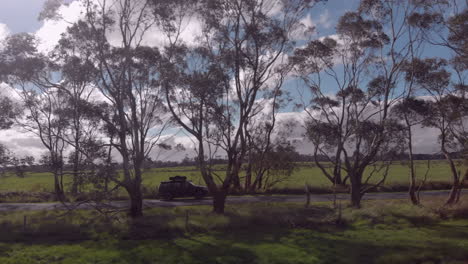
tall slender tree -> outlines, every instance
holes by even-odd
[[[201,1],[197,4],[194,16],[202,26],[202,34],[193,48],[173,47],[168,50],[167,59],[169,65],[165,85],[167,94],[166,101],[177,123],[196,139],[199,164],[203,178],[214,197],[213,206],[214,212],[224,213],[225,200],[230,188],[241,188],[240,172],[249,150],[249,135],[256,113],[256,102],[270,92],[276,96],[280,96],[278,81],[283,78],[286,71],[281,70],[283,63],[295,44],[295,34],[304,15],[317,1],[305,1],[299,0],[275,1],[239,0],[233,1],[215,0],[217,1]],[[218,175],[212,168],[212,161],[214,153],[225,153],[228,161],[224,176]],[[174,76],[182,76],[177,78],[186,82],[178,83],[173,81]],[[181,32],[173,30],[174,36]],[[176,56],[175,51],[183,51]]]
[[[418,80],[433,100],[433,109],[444,109],[449,112],[437,114],[435,118],[439,117],[446,122],[439,122],[437,126],[441,132],[439,138],[441,144],[450,144],[441,147],[442,151],[446,157],[452,172],[453,186],[446,204],[451,204],[459,200],[459,190],[463,184],[463,178],[468,179],[468,169],[464,175],[456,175],[450,152],[454,151],[453,146],[454,141],[459,143],[456,151],[467,152],[466,146],[467,138],[465,101],[468,88],[466,81],[467,76],[468,46],[466,39],[468,20],[468,2],[462,0],[442,1],[433,1],[418,1],[417,3],[421,8],[410,14],[408,21],[410,25],[423,31],[425,42],[442,50],[443,53],[447,54],[446,63],[436,59],[422,60],[416,60],[414,64],[427,66],[421,69],[414,69],[414,72],[418,72],[423,75],[436,78],[436,83],[441,85],[437,89],[422,79]],[[441,82],[446,78],[440,74],[436,77],[436,73],[444,71],[451,76],[448,83]]]
[[[158,78],[158,70],[160,54],[157,48],[145,45],[150,31],[155,24],[155,19],[149,7],[149,2],[145,0],[132,1],[128,0],[122,0],[108,1],[104,0],[96,1],[82,0],[85,10],[83,19],[71,26],[61,41],[62,49],[75,50],[87,54],[86,60],[96,68],[96,77],[92,82],[103,98],[101,105],[108,110],[95,112],[103,123],[108,133],[114,140],[110,143],[118,152],[122,160],[123,174],[123,179],[118,181],[119,185],[124,187],[128,193],[131,201],[130,212],[131,216],[136,217],[141,216],[143,207],[141,188],[144,162],[157,143],[166,125],[164,120],[165,108],[161,101],[161,96]]]
[[[393,152],[401,148],[393,138],[400,136],[394,129],[398,124],[389,114],[392,105],[397,102],[400,96],[397,88],[402,80],[404,63],[411,55],[411,39],[408,39],[408,28],[405,14],[410,13],[413,8],[412,1],[386,1],[362,0],[356,12],[347,12],[340,19],[336,28],[337,35],[312,41],[304,48],[298,49],[295,54],[297,74],[309,89],[312,100],[303,104],[308,115],[308,137],[314,144],[315,161],[326,177],[335,184],[349,178],[351,185],[351,204],[359,208],[362,195],[385,181],[385,172],[382,178],[369,186],[369,177],[365,177],[365,171],[380,159],[388,160]],[[332,165],[331,169],[326,168],[318,157],[326,157]],[[343,170],[347,173],[345,177],[340,176]],[[389,145],[388,142],[392,142],[397,145]]]
[[[411,202],[415,205],[419,205],[420,203],[419,197],[417,194],[418,185],[417,184],[417,177],[414,159],[414,148],[413,144],[414,138],[413,131],[414,127],[422,125],[428,116],[429,109],[429,105],[423,100],[411,96],[411,91],[408,91],[407,96],[399,102],[392,108],[392,112],[395,116],[401,120],[403,120],[406,133],[407,150],[408,154],[409,164],[409,194]],[[412,75],[409,73],[408,78],[412,79]]]
[[[37,135],[47,150],[47,154],[45,154],[43,160],[50,169],[54,177],[54,188],[57,198],[62,201],[65,199],[65,195],[63,177],[63,157],[66,143],[63,139],[67,125],[67,121],[60,113],[65,103],[65,96],[58,90],[53,88],[48,85],[53,78],[54,69],[53,64],[48,58],[37,51],[37,42],[32,34],[20,33],[7,38],[5,47],[2,52],[1,73],[4,81],[19,90],[19,94],[22,99],[23,107],[27,110],[24,118],[19,119],[21,127],[28,131]]]

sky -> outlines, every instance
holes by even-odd
[[[34,32],[40,28],[43,23],[39,22],[37,19],[42,7],[45,0],[2,0],[0,3],[0,23],[7,25],[8,29],[13,33],[26,32]]]
[[[41,22],[37,20],[45,0],[0,0],[0,39],[10,34],[24,32],[35,33],[41,40],[40,49],[46,50],[52,47],[58,40],[61,34],[69,24],[49,21]],[[358,0],[331,0],[325,4],[320,4],[303,20],[304,24],[316,26],[316,38],[333,34],[338,18],[345,12],[356,8]],[[5,144],[8,148],[19,156],[32,155],[38,158],[44,150],[39,139],[29,134],[24,133],[16,128],[0,132],[0,143]],[[292,108],[287,108],[280,115],[280,119],[293,120],[298,124],[289,137],[297,141],[296,148],[300,153],[311,154],[312,145],[308,142],[303,140],[304,130],[302,123],[304,113],[294,113]],[[168,138],[169,143],[182,144],[186,147],[186,151],[171,152],[162,154],[157,151],[153,154],[153,158],[163,160],[180,160],[186,156],[194,157],[193,143],[187,135],[180,130],[174,129],[170,131],[177,133],[175,137]],[[423,128],[417,128],[415,142],[415,153],[434,153],[438,150],[436,134],[433,129]],[[61,10],[62,16],[69,22],[75,21],[79,16],[78,2],[71,5]],[[297,82],[286,82],[286,87],[296,99],[298,99]],[[0,94],[7,95],[12,94],[5,85],[0,85]]]

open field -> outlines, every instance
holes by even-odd
[[[19,191],[32,192],[47,192],[53,190],[53,177],[48,173],[28,173],[24,179],[11,175],[0,177],[0,192],[15,192]],[[290,178],[277,184],[273,188],[279,192],[282,190],[303,190],[305,182],[309,184],[317,189],[324,188],[328,188],[332,185],[321,173],[320,169],[309,163],[302,163]],[[199,172],[195,167],[176,167],[172,168],[167,168],[151,169],[144,174],[143,185],[145,187],[147,195],[155,192],[160,182],[166,180],[171,176],[180,175],[186,176],[195,183],[202,185],[204,184]],[[430,169],[427,176],[427,183],[450,183],[451,177],[449,168],[445,161],[437,160],[430,163]],[[407,165],[402,163],[395,163],[390,169],[388,177],[384,186],[400,186],[407,187],[409,174]],[[427,169],[427,161],[417,161],[416,173],[422,179]],[[381,176],[377,174],[372,178],[371,183],[380,180]],[[65,177],[65,184],[70,183],[70,177]],[[460,170],[466,169],[460,164]],[[122,195],[126,193],[121,191]]]
[[[439,200],[420,208],[409,205],[407,201],[364,201],[364,209],[358,210],[344,208],[341,215],[327,203],[316,203],[308,209],[299,204],[260,203],[228,206],[226,216],[211,214],[209,206],[196,206],[172,208],[162,208],[147,210],[143,218],[132,220],[121,214],[115,219],[108,220],[92,211],[78,211],[65,215],[61,212],[21,212],[0,214],[0,223],[2,230],[0,237],[0,263],[102,263],[136,264],[141,263],[342,263],[464,263],[468,258],[468,203],[448,209],[441,209]]]

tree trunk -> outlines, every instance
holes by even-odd
[[[449,164],[451,171],[453,179],[452,189],[451,190],[448,198],[446,202],[446,205],[452,205],[456,203],[457,203],[459,194],[460,194],[460,179],[459,174],[456,169],[456,167],[452,158],[448,152],[446,151],[444,145],[442,149],[442,150]]]
[[[238,173],[234,173],[232,177],[232,182],[234,189],[238,190],[242,189],[241,188],[240,178]]]
[[[107,193],[109,188],[108,187],[109,179],[109,175],[106,171],[104,178],[105,176],[104,183],[104,192],[105,192]]]
[[[254,173],[256,174],[253,183],[251,183],[250,192],[250,193],[254,193],[258,190],[261,190],[261,183],[264,176],[264,173],[267,171],[264,169],[262,170],[258,170]]]
[[[307,209],[310,205],[311,196],[310,189],[308,184],[305,185],[306,197],[306,202],[305,206]]]
[[[338,186],[343,185],[343,179],[342,181],[341,173],[337,173],[336,175],[335,173],[335,186]]]
[[[213,212],[217,214],[224,214],[225,209],[226,193],[222,191],[218,191],[220,192],[214,194],[213,197]]]
[[[143,216],[143,197],[141,187],[142,172],[141,170],[142,162],[142,158],[138,159],[134,162],[134,178],[132,181],[131,187],[132,193],[130,193],[131,199],[131,203],[130,214],[132,218]]]
[[[356,175],[352,175],[350,176],[351,186],[351,196],[350,194],[351,203],[352,207],[357,208],[361,208],[361,197],[362,199],[361,190],[361,183],[359,179],[358,180]]]
[[[345,176],[343,180],[342,181],[342,185],[345,186],[347,185],[347,182],[349,178],[348,176]]]
[[[460,192],[459,184],[455,184],[455,182],[452,187],[450,192],[449,197],[446,202],[446,205],[452,205],[456,203],[457,203]]]
[[[416,193],[416,177],[415,173],[413,156],[412,137],[411,125],[407,116],[405,114],[405,120],[407,128],[408,145],[409,159],[410,177],[409,192],[410,199],[413,205],[418,205],[421,203],[420,202]]]
[[[248,151],[248,162],[246,170],[244,186],[244,190],[247,192],[251,192],[252,178],[252,162],[253,164],[252,155],[252,151],[250,148]],[[251,143],[250,141],[249,143]]]
[[[411,138],[409,141],[409,156],[410,178],[409,193],[410,199],[413,205],[418,205],[421,203],[420,202],[416,193],[416,177],[415,173],[413,155],[412,151]]]
[[[72,194],[77,194],[78,192],[78,187],[80,184],[80,179],[79,179],[81,175],[79,177],[79,153],[78,148],[79,144],[80,144],[78,139],[79,137],[79,133],[78,128],[75,135],[75,143],[74,141],[75,147],[73,159],[73,171],[72,188],[71,190]]]
[[[414,166],[414,162],[411,154],[410,159],[410,178],[409,193],[410,199],[413,205],[419,205],[420,203],[420,202],[416,193],[416,184]]]
[[[462,189],[463,190],[465,186],[465,181],[467,181],[468,179],[468,169],[466,169],[465,173],[463,177],[463,178],[460,179],[460,183],[458,187],[458,190],[456,198],[456,203],[458,203],[460,199]]]
[[[249,164],[247,166],[245,180],[244,186],[244,190],[247,192],[251,192],[252,178],[252,166],[249,158]]]
[[[77,155],[75,155],[73,163],[73,173],[72,186],[71,190],[72,194],[77,194],[78,192],[78,188],[80,185],[80,179],[81,175],[79,175],[79,166],[78,161],[79,159]],[[75,150],[76,153],[79,151]]]
[[[257,190],[258,183],[258,179],[256,176],[256,178],[252,184],[251,183],[250,189],[250,193],[255,193]]]
[[[73,175],[71,191],[71,193],[76,195],[78,192],[79,181],[78,176],[78,171],[75,171],[74,169]]]
[[[64,201],[65,196],[64,195],[63,189],[61,187],[60,180],[59,176],[57,172],[54,172],[54,189],[56,197],[59,201]]]
[[[336,185],[343,185],[344,183],[342,179],[341,170],[341,162],[338,157],[334,168],[334,184],[336,188]]]
[[[107,157],[106,161],[108,168],[106,172],[104,174],[104,190],[107,194],[108,190],[108,184],[110,179],[110,175],[111,171],[114,171],[112,167],[112,152],[113,136],[111,136],[110,139],[110,145],[107,153]]]
[[[420,202],[416,193],[416,185],[413,172],[410,172],[410,178],[409,193],[410,199],[413,205],[419,205],[420,203]],[[411,164],[410,166],[412,166]]]
[[[129,187],[131,188],[127,188],[127,190],[130,196],[131,201],[130,212],[130,216],[133,218],[139,217],[143,216],[143,203],[142,194],[140,188],[136,187]]]

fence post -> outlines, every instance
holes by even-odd
[[[25,214],[23,217],[23,231],[26,231],[27,225],[27,217]]]
[[[189,231],[189,210],[184,211],[186,212],[185,217],[185,230],[188,231]]]

